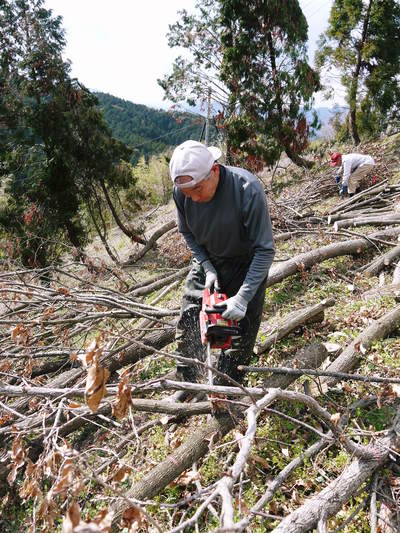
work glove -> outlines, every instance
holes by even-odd
[[[348,189],[347,185],[342,185],[341,189],[340,187],[339,195],[342,196],[346,194],[347,194],[348,190]]]
[[[219,291],[220,289],[219,283],[218,280],[217,273],[211,262],[212,261],[207,260],[202,263],[202,266],[206,274],[205,288],[208,288],[211,292],[214,287],[214,290]]]
[[[226,309],[222,313],[222,317],[226,319],[239,320],[243,319],[246,313],[247,309],[247,303],[238,293],[236,295],[220,303],[214,305],[215,308],[222,307],[226,306]]]
[[[339,175],[335,177],[335,180],[336,184],[339,184],[341,177],[340,175]]]

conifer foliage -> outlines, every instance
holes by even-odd
[[[241,0],[219,0],[221,13],[222,37],[224,52],[221,76],[231,93],[231,101],[235,110],[228,122],[228,129],[233,147],[245,151],[258,157],[267,164],[272,164],[277,160],[283,150],[296,164],[307,166],[307,162],[300,157],[301,152],[307,147],[310,130],[306,115],[312,104],[313,93],[320,88],[319,77],[308,64],[306,50],[308,26],[297,0],[258,0],[254,2],[245,2]],[[316,118],[311,126],[317,126]]]
[[[346,89],[349,106],[349,131],[354,143],[360,144],[360,126],[372,133],[379,133],[387,124],[389,118],[398,114],[400,103],[399,77],[400,73],[400,5],[398,0],[335,0],[332,7],[327,31],[320,38],[320,49],[316,56],[317,64],[320,70],[327,69],[334,73],[336,69],[340,74],[342,83]]]
[[[0,0],[0,177],[6,186],[7,202],[1,212],[1,222],[17,239],[19,254],[27,266],[44,267],[55,255],[60,242],[72,244],[80,254],[87,235],[87,227],[82,216],[82,205],[88,205],[93,218],[100,217],[101,202],[99,191],[111,186],[126,187],[132,177],[126,165],[121,165],[121,159],[129,159],[130,153],[126,146],[112,137],[97,106],[97,100],[78,80],[70,78],[70,65],[61,56],[65,42],[62,20],[43,7],[43,0],[28,0],[8,1]]]
[[[311,106],[313,93],[320,88],[319,77],[308,64],[306,55],[307,23],[297,1],[260,0],[249,2],[230,0],[209,0],[198,4],[195,16],[182,11],[178,22],[170,27],[168,37],[170,47],[181,46],[188,50],[190,58],[179,56],[174,63],[172,73],[159,82],[167,97],[177,102],[186,102],[193,105],[206,100],[210,90],[218,109],[218,119],[226,134],[229,155],[236,162],[244,163],[256,170],[258,166],[275,163],[283,150],[296,164],[307,165],[300,155],[307,145],[310,127],[317,126],[317,119],[309,125],[306,116]]]

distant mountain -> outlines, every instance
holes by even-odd
[[[163,152],[167,149],[175,146],[188,139],[200,140],[205,120],[204,116],[187,111],[183,112],[169,112],[148,107],[144,105],[133,103],[102,92],[95,92],[100,107],[103,111],[105,119],[114,136],[133,148],[132,163],[136,164],[141,156],[149,157]],[[335,106],[335,108],[319,107],[315,109],[322,125],[321,129],[316,132],[315,138],[326,135],[329,120],[339,108]],[[211,129],[211,143],[217,133]]]
[[[114,137],[122,141],[134,150],[131,161],[135,165],[143,154],[147,159],[151,155],[160,153],[188,139],[200,140],[205,119],[200,115],[187,112],[168,112],[151,108],[144,105],[136,104],[105,93],[95,92],[100,107],[103,111],[105,119]]]

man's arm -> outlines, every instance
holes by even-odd
[[[265,195],[261,185],[257,184],[245,195],[243,209],[243,223],[246,229],[248,237],[252,243],[254,255],[245,279],[238,293],[239,297],[247,303],[253,298],[258,288],[262,282],[267,276],[275,254],[272,231],[271,222]]]
[[[342,181],[342,185],[347,186],[351,172],[352,166],[352,161],[350,160],[345,160],[347,161],[343,161],[342,168],[343,166],[343,174]]]

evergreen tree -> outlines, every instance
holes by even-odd
[[[299,155],[306,146],[310,128],[305,115],[312,103],[312,95],[319,87],[319,78],[309,66],[306,59],[307,24],[296,0],[291,0],[283,3],[277,0],[259,0],[251,2],[232,0],[208,0],[197,4],[198,14],[189,16],[186,11],[181,12],[181,20],[169,28],[169,46],[184,46],[191,54],[191,59],[178,57],[174,64],[172,74],[159,82],[164,89],[166,97],[176,102],[183,101],[192,104],[205,101],[210,87],[213,99],[219,104],[219,120],[226,132],[230,154],[253,168],[272,163],[278,159],[283,149],[296,164],[308,165]],[[316,118],[311,126],[318,126]]]
[[[23,257],[28,256],[26,263],[45,266],[50,258],[47,253],[37,254],[37,238],[42,252],[50,238],[59,240],[65,237],[80,253],[88,232],[81,213],[82,206],[98,195],[97,183],[103,189],[109,185],[122,187],[127,185],[127,174],[121,170],[120,160],[131,157],[127,147],[112,137],[97,106],[97,99],[76,80],[70,78],[70,66],[61,56],[65,41],[60,17],[53,17],[51,11],[43,9],[43,0],[0,1],[0,177],[8,177],[8,205],[2,217],[26,245]],[[36,220],[35,239],[26,238],[32,231],[32,225]],[[47,252],[52,248],[47,244]]]
[[[269,164],[275,163],[283,149],[290,159],[300,166],[311,165],[299,156],[307,145],[310,129],[306,116],[307,111],[311,108],[313,93],[320,88],[319,77],[308,64],[306,50],[308,25],[297,0],[288,0],[284,2],[277,0],[259,0],[251,2],[240,0],[219,0],[221,15],[223,54],[222,77],[230,91],[232,104],[236,109],[227,123],[232,145],[236,148],[243,150]],[[315,115],[311,127],[317,127],[317,119]]]
[[[399,79],[400,69],[400,5],[398,0],[334,0],[330,15],[328,29],[320,38],[320,49],[316,56],[319,69],[325,68],[331,70],[335,69],[340,72],[342,83],[346,89],[349,108],[349,129],[353,141],[356,145],[360,143],[359,126],[373,130],[375,126],[383,127],[387,116],[399,109],[400,99]]]

